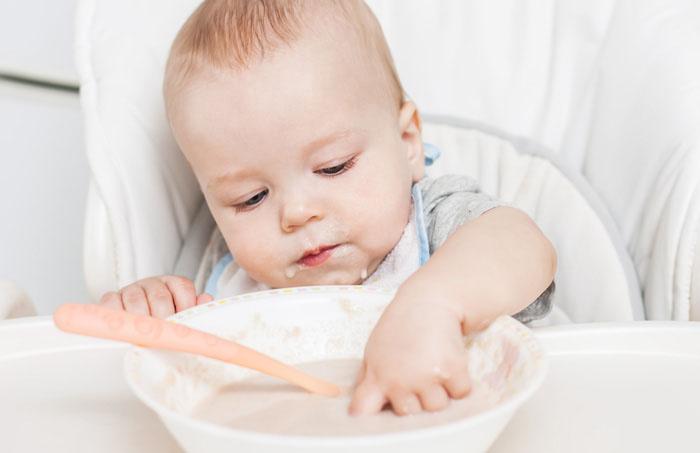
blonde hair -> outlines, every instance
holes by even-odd
[[[311,13],[324,15],[324,20],[339,20],[349,25],[357,35],[370,56],[376,57],[390,98],[399,108],[404,98],[403,90],[380,25],[368,6],[361,0],[205,0],[193,13],[180,29],[172,45],[166,67],[164,83],[164,96],[168,110],[173,98],[196,72],[204,68],[212,68],[216,70],[242,70],[250,66],[254,59],[259,58],[283,45],[291,45],[305,30],[305,20]]]

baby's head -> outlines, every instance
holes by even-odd
[[[196,10],[180,31],[172,47],[166,71],[164,91],[169,121],[177,142],[194,171],[213,216],[238,264],[253,278],[272,287],[333,284],[357,284],[374,271],[399,240],[410,216],[411,185],[423,176],[423,152],[418,114],[412,102],[406,101],[380,26],[369,9],[361,0],[207,0]]]

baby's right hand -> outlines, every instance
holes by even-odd
[[[203,304],[213,300],[212,296],[204,292],[197,296],[193,282],[185,277],[167,275],[148,278],[140,280],[123,288],[116,292],[105,293],[101,298],[99,304],[104,306],[137,314],[149,315],[159,318],[165,318],[177,312],[183,311],[196,305]]]

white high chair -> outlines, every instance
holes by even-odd
[[[533,217],[558,248],[559,260],[555,301],[563,320],[578,322],[641,319],[700,320],[700,272],[698,238],[700,231],[700,34],[700,4],[691,0],[600,0],[581,2],[574,0],[465,2],[461,0],[370,0],[370,4],[382,23],[405,88],[425,115],[425,141],[438,145],[444,154],[428,172],[433,176],[449,171],[466,172],[480,180],[483,189],[520,207]],[[92,174],[86,217],[85,272],[90,295],[95,301],[103,293],[147,276],[176,272],[192,276],[213,224],[194,179],[168,130],[161,95],[162,74],[170,42],[199,0],[164,0],[107,2],[81,0],[77,21],[77,56],[89,162]]]

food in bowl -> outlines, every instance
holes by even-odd
[[[156,411],[182,446],[189,451],[356,451],[357,447],[367,452],[395,447],[405,451],[483,451],[493,442],[514,411],[541,383],[545,368],[543,354],[527,328],[511,318],[500,318],[484,331],[465,338],[473,387],[469,397],[453,401],[445,411],[398,417],[388,410],[376,415],[351,417],[347,413],[349,394],[369,333],[393,295],[391,291],[361,287],[308,287],[252,293],[197,307],[174,316],[173,320],[235,340],[288,363],[295,363],[307,371],[345,387],[344,395],[335,399],[310,394],[283,382],[246,369],[200,357],[134,348],[126,357],[127,379],[139,398]]]

